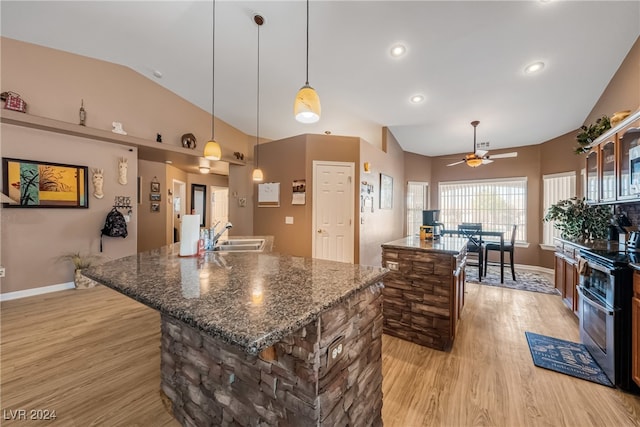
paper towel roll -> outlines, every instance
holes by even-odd
[[[198,245],[200,226],[200,215],[183,215],[182,220],[180,239],[180,256],[192,256],[197,254],[198,250]]]

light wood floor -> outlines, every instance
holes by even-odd
[[[526,330],[578,342],[577,320],[562,304],[558,296],[468,284],[466,303],[456,342],[450,353],[432,350],[386,336],[383,340],[383,419],[386,426],[640,426],[640,398],[620,391],[539,368],[533,365],[524,334]],[[56,422],[0,420],[2,426],[178,426],[165,411],[159,396],[159,314],[109,289],[98,287],[90,290],[73,290],[1,303],[0,392],[3,419],[16,409],[56,409]]]

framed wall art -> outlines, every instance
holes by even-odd
[[[159,193],[160,191],[160,183],[155,181],[150,183],[150,191],[153,193]]]
[[[3,192],[18,203],[14,205],[5,204],[4,207],[31,208],[88,208],[88,167],[73,165],[21,159],[3,158]]]
[[[393,195],[393,177],[380,173],[380,209],[392,209]]]

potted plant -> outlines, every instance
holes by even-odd
[[[575,150],[576,155],[588,152],[591,148],[591,144],[601,135],[607,130],[611,128],[610,120],[608,116],[604,115],[597,119],[595,123],[587,127],[586,125],[581,126],[581,132],[576,137],[578,143],[578,147]]]
[[[566,239],[587,241],[588,240],[603,239],[607,237],[608,229],[612,215],[611,207],[606,205],[599,205],[587,204],[585,198],[579,199],[573,196],[573,198],[562,200],[550,206],[543,220],[547,222],[553,221],[554,228],[561,230],[562,238]]]
[[[100,256],[92,254],[83,254],[79,252],[70,252],[59,257],[59,261],[70,262],[74,265],[74,282],[76,289],[83,289],[95,287],[95,282],[81,274],[82,269],[92,266],[100,257]]]

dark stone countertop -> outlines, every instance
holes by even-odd
[[[559,241],[570,244],[584,250],[590,250],[613,251],[624,251],[625,249],[624,245],[621,246],[617,240],[613,241],[602,239],[591,240],[589,241],[573,239],[557,238]]]
[[[284,255],[271,252],[207,252],[202,257],[179,257],[179,243],[115,260],[81,271],[84,275],[167,315],[174,317],[223,341],[239,347],[248,354],[256,354],[317,318],[323,312],[358,291],[381,281],[387,270],[383,268]]]
[[[457,255],[462,249],[466,247],[468,240],[467,238],[442,236],[436,240],[421,240],[418,235],[413,235],[382,244],[382,248],[413,249],[428,252],[444,253],[446,254]]]

